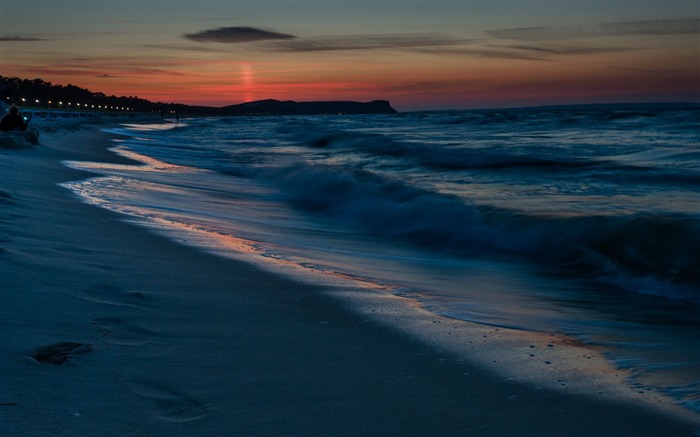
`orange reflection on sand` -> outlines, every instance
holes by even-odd
[[[199,226],[157,217],[149,217],[149,219],[157,228],[165,230],[169,234],[176,233],[176,240],[188,245],[194,245],[219,255],[236,259],[236,255],[253,255],[256,262],[271,263],[279,267],[285,267],[299,273],[303,276],[310,274],[314,275],[322,274],[335,282],[339,281],[366,289],[385,290],[392,289],[390,285],[374,282],[367,278],[330,270],[317,268],[292,260],[282,258],[261,247],[261,243],[240,237],[218,233],[203,228]]]
[[[118,155],[137,162],[141,164],[122,164],[98,162],[80,161],[63,161],[62,163],[68,167],[80,170],[84,170],[119,171],[144,172],[182,172],[186,171],[190,172],[201,171],[193,168],[171,164],[131,151],[121,147],[117,147],[109,149]]]
[[[217,252],[224,250],[231,250],[242,253],[260,255],[264,252],[256,246],[256,242],[242,238],[212,232],[197,226],[157,217],[149,217],[153,222],[160,227],[174,230],[189,243],[193,242]]]

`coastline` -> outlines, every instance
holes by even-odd
[[[367,289],[367,299],[355,300],[358,291],[303,283],[242,262],[211,255],[125,222],[122,216],[80,202],[57,183],[87,178],[90,174],[61,166],[62,160],[134,163],[108,151],[110,135],[93,131],[43,133],[38,147],[18,150],[0,150],[2,203],[2,283],[0,316],[2,343],[0,406],[3,435],[115,435],[119,434],[236,435],[300,434],[309,435],[419,435],[436,434],[505,435],[693,435],[700,426],[699,417],[668,403],[668,399],[623,386],[625,374],[607,367],[601,353],[563,338],[472,325],[427,314],[404,299]],[[42,346],[60,345],[68,360],[60,365],[37,362]],[[537,362],[530,363],[531,344],[537,351]]]

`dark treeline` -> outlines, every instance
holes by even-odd
[[[155,102],[132,96],[117,96],[96,92],[70,84],[64,85],[53,84],[40,79],[23,79],[0,76],[0,99],[6,103],[24,107],[100,111],[170,112],[177,112],[183,114],[206,114],[215,112],[215,108],[211,108],[169,103]]]
[[[95,92],[73,85],[55,85],[37,78],[32,80],[0,76],[0,99],[5,103],[31,108],[76,110],[102,112],[125,112],[176,113],[180,115],[201,116],[264,115],[336,114],[379,114],[396,113],[388,101],[380,100],[365,103],[348,101],[304,102],[265,100],[221,107],[193,106],[183,104],[154,102],[133,96],[125,97],[109,96],[100,92]]]

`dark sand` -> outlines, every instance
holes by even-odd
[[[122,161],[108,150],[108,135],[83,130],[43,135],[40,146],[17,150],[0,150],[0,248],[0,432],[1,436],[300,435],[629,436],[693,436],[700,427],[697,415],[616,396],[594,396],[517,382],[474,362],[360,314],[318,287],[275,276],[247,264],[210,255],[179,244],[123,221],[125,217],[79,202],[57,183],[91,176],[62,166],[60,160]]]

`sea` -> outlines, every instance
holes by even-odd
[[[687,408],[700,412],[700,106],[637,105],[412,112],[376,115],[334,115],[201,118],[123,124],[106,130],[119,136],[113,150],[142,163],[138,165],[69,162],[65,164],[96,173],[91,178],[64,184],[86,202],[125,214],[135,223],[169,229],[180,243],[212,247],[221,254],[239,252],[308,272],[312,276],[342,277],[385,288],[387,292],[410,299],[435,315],[488,325],[528,331],[561,333],[606,350],[606,357],[618,368],[632,370],[631,384],[665,392]]]

